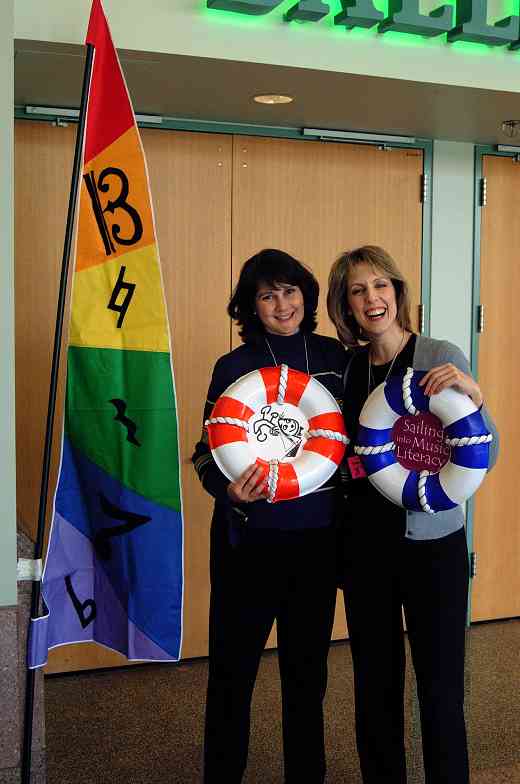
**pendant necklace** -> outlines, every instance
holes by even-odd
[[[305,352],[306,368],[307,375],[310,375],[309,367],[309,363],[306,337],[303,333],[304,348]],[[265,342],[274,361],[275,367],[278,367],[278,363],[276,359],[275,355],[269,342],[266,336],[264,335]]]
[[[398,347],[392,359],[389,367],[384,379],[385,380],[381,383],[385,383],[389,376],[394,365],[396,359],[401,350],[403,343],[405,335],[405,330],[403,330],[400,342]],[[370,348],[369,346],[368,357],[368,370],[367,393],[367,397],[369,396],[371,391],[371,387],[374,383],[372,375],[372,366]]]

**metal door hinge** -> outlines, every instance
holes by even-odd
[[[477,553],[473,551],[470,555],[470,576],[472,579],[476,577],[477,571]]]
[[[423,335],[425,328],[425,308],[423,304],[419,304],[418,307],[418,317],[419,333]]]
[[[484,329],[484,305],[480,303],[477,307],[477,333],[483,333]]]
[[[429,199],[429,174],[421,174],[421,202],[426,203]]]
[[[487,205],[487,178],[483,176],[480,180],[480,193],[479,202],[482,207]]]

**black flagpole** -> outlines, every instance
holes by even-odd
[[[51,453],[62,334],[69,265],[74,226],[75,212],[82,161],[83,140],[85,131],[86,112],[93,61],[94,47],[87,43],[87,50],[74,159],[63,252],[51,372],[46,428],[43,457],[37,532],[34,559],[38,562],[42,557],[45,526]],[[32,740],[34,701],[35,669],[27,669],[22,760],[22,784],[30,784],[32,748]],[[32,587],[30,619],[29,624],[39,616],[41,584],[39,579],[33,579]]]

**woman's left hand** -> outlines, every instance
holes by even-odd
[[[429,396],[436,394],[447,388],[451,387],[464,394],[467,394],[478,408],[482,405],[483,397],[479,386],[472,376],[465,373],[451,363],[447,363],[435,367],[429,370],[424,376],[419,383],[420,386],[424,386],[424,393]]]

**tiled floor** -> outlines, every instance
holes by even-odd
[[[472,784],[518,784],[520,781],[520,764],[506,767],[491,768],[487,770],[474,771],[472,778]]]
[[[201,749],[207,662],[200,660],[172,666],[149,665],[116,671],[87,673],[46,679],[46,710],[48,765],[48,784],[194,784],[201,781]],[[473,626],[468,634],[467,679],[467,716],[473,784],[520,784],[520,620]],[[352,678],[348,643],[333,644],[329,660],[329,687],[326,705],[328,771],[327,784],[361,784],[353,735]],[[254,700],[249,764],[244,784],[278,784],[282,782],[280,703],[276,654],[267,653],[263,658]],[[412,681],[409,674],[408,692],[409,784],[420,784],[424,779],[421,769],[420,748]]]

